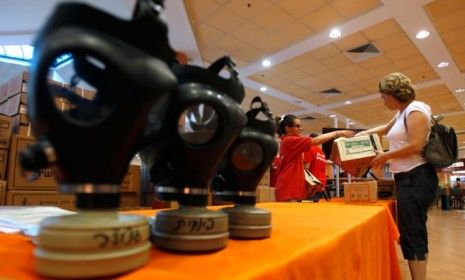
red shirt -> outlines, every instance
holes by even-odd
[[[324,153],[320,147],[318,146],[312,146],[309,151],[304,153],[304,162],[309,164],[309,168],[308,169],[311,173],[317,177],[322,184],[320,187],[321,188],[317,191],[323,191],[326,186],[326,158]]]
[[[277,178],[280,170],[281,160],[279,154],[277,154],[271,165],[270,172],[270,187],[275,187],[276,185]]]
[[[312,138],[304,136],[284,136],[281,140],[280,151],[281,165],[275,188],[276,198],[277,201],[285,201],[293,199],[305,199],[306,197],[303,161],[303,152],[309,151],[312,142]]]

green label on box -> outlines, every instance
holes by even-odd
[[[346,154],[349,155],[353,154],[357,154],[369,151],[373,151],[373,148],[371,143],[369,139],[363,139],[361,140],[351,141],[347,141],[345,142]]]

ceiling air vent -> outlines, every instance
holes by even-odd
[[[343,94],[342,93],[342,92],[336,88],[331,88],[329,89],[324,90],[319,92],[323,94],[326,96],[330,96]]]
[[[350,60],[357,63],[368,59],[374,57],[381,55],[383,53],[373,44],[375,43],[370,42],[370,43],[359,46],[348,50],[343,52]]]

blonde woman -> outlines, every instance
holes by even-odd
[[[426,141],[428,132],[431,126],[431,107],[421,101],[415,101],[415,90],[410,79],[402,73],[392,73],[385,76],[379,83],[379,91],[386,107],[396,112],[395,116],[386,124],[359,133],[356,135],[365,135],[373,133],[386,134],[389,140],[390,147],[388,152],[380,153],[372,160],[372,168],[382,167],[389,160],[391,170],[394,174],[397,190],[398,225],[401,236],[400,240],[403,256],[408,262],[412,279],[426,279],[426,270],[428,247],[428,240],[426,224],[428,207],[433,202],[438,184],[438,178],[434,168],[426,162],[421,153]]]

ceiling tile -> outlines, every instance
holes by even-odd
[[[341,51],[345,51],[365,44],[369,43],[369,41],[361,32],[357,32],[342,38],[343,39],[336,40],[333,44]]]
[[[327,5],[322,7],[317,10],[310,13],[300,19],[303,23],[313,30],[316,31],[320,31],[331,26],[339,23],[343,21],[343,17],[333,8]]]
[[[269,1],[265,0],[256,0],[252,1],[248,0],[235,0],[233,1],[229,1],[226,5],[226,7],[234,11],[238,14],[249,19],[252,19],[262,13],[272,5]]]
[[[376,24],[361,31],[368,39],[368,40],[373,41],[387,37],[402,30],[398,24],[394,19],[390,19],[377,24]]]
[[[465,9],[465,1],[459,0],[444,0],[440,1],[436,0],[426,5],[427,10],[432,14],[432,16],[436,18],[439,17],[447,16],[453,14],[457,11],[460,11]]]
[[[254,61],[262,55],[262,52],[259,50],[251,46],[247,45],[242,48],[238,50],[233,52],[234,57],[244,62],[249,63],[253,62]]]
[[[409,38],[402,32],[398,32],[374,41],[375,45],[382,51],[385,52],[397,49],[405,46],[412,45],[412,44]]]
[[[320,8],[326,4],[327,3],[323,0],[308,0],[304,1],[300,0],[280,0],[276,1],[277,5],[288,13],[292,16],[296,18],[299,18],[307,14]]]
[[[220,4],[213,0],[204,0],[200,1],[192,0],[186,0],[184,1],[186,8],[191,20],[193,19],[198,20],[202,20],[206,19],[215,12],[219,10],[222,6]]]
[[[328,58],[341,53],[341,51],[333,44],[328,44],[311,51],[309,54],[314,58],[318,60],[322,60],[326,58]]]
[[[380,1],[376,0],[359,0],[355,1],[339,0],[334,0],[336,1],[332,1],[330,5],[341,15],[345,18],[349,18],[353,16],[361,14],[365,12],[381,5]]]
[[[347,65],[352,63],[345,55],[341,54],[338,54],[331,57],[327,58],[321,60],[321,64],[322,63],[329,68],[334,69],[336,69]]]
[[[223,36],[224,36],[224,33],[215,28],[210,26],[210,25],[204,23],[200,23],[197,27],[197,37],[198,43],[202,46],[207,46],[215,42]]]
[[[269,32],[273,32],[280,28],[284,27],[295,22],[295,19],[282,9],[278,7],[273,6],[267,9],[259,15],[251,19],[251,21]]]
[[[246,23],[242,25],[230,33],[233,37],[249,44],[266,37],[269,34],[264,29],[255,24],[251,22],[246,22]]]
[[[244,23],[247,20],[233,11],[229,9],[222,7],[213,14],[202,20],[204,22],[218,29],[223,32],[227,33],[232,31]]]
[[[225,54],[228,54],[233,53],[237,51],[246,46],[243,42],[233,37],[229,36],[224,36],[218,40],[212,44],[211,43],[210,47],[219,49],[223,50]]]

